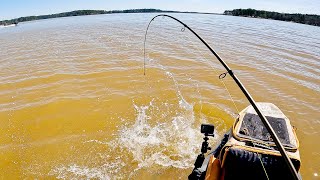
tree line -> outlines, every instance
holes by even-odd
[[[282,13],[274,12],[259,10],[252,9],[248,9],[241,9],[227,10],[222,14],[227,15],[237,16],[254,17],[259,18],[272,19],[284,21],[289,21],[299,23],[312,25],[316,26],[320,26],[320,15],[300,14],[296,14]],[[22,17],[9,20],[0,21],[0,25],[4,25],[4,26],[13,24],[17,24],[21,22],[37,20],[54,18],[63,17],[73,16],[94,15],[101,14],[124,13],[143,13],[164,12],[168,12],[191,13],[197,13],[195,12],[190,12],[168,11],[163,11],[159,9],[130,9],[126,10],[114,10],[110,11],[100,10],[79,10],[54,14],[47,15],[31,16]],[[207,13],[210,14],[212,13]]]
[[[9,20],[6,20],[0,21],[0,25],[4,25],[4,26],[13,24],[17,24],[21,22],[37,20],[55,18],[62,17],[75,16],[92,15],[103,14],[122,13],[139,13],[158,12],[175,12],[173,11],[164,11],[157,9],[130,9],[128,10],[114,10],[110,11],[100,10],[79,10],[68,12],[47,15],[31,16],[22,17]]]
[[[320,26],[320,15],[300,14],[295,13],[297,14],[282,13],[266,11],[261,10],[249,9],[236,9],[232,10],[226,10],[224,13],[224,15],[240,16],[251,17],[261,18],[268,19],[272,19],[276,20],[287,21],[305,24],[317,26]]]

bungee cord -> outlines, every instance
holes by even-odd
[[[230,75],[238,86],[257,113],[266,128],[270,134],[278,149],[289,169],[293,179],[297,180],[301,179],[296,170],[292,162],[286,152],[284,148],[276,134],[270,124],[267,120],[265,116],[261,113],[261,111],[254,100],[250,94],[246,89],[238,78],[229,67],[212,48],[194,31],[187,25],[178,19],[172,16],[164,14],[160,14],[153,17],[148,24],[145,34],[144,41],[144,55],[143,70],[143,74],[146,75],[146,43],[148,31],[151,24],[157,17],[167,17],[172,19],[178,22],[184,26],[181,29],[182,33],[186,28],[198,38],[209,50],[217,59],[223,66],[226,70],[226,72],[221,74],[220,73],[219,79],[223,79],[228,73]]]

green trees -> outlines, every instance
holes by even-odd
[[[298,23],[307,24],[316,26],[320,26],[320,16],[318,15],[298,14],[294,14],[282,13],[266,11],[261,10],[249,9],[236,9],[232,10],[228,10],[223,13],[226,15],[241,16],[256,17],[268,19],[272,19],[284,21],[290,21]]]
[[[293,14],[273,12],[260,10],[248,9],[240,9],[228,10],[223,13],[226,15],[240,16],[251,17],[256,17],[268,19],[272,19],[284,21],[289,21],[317,26],[320,26],[320,15],[297,14]],[[17,19],[6,20],[0,21],[0,25],[6,25],[17,24],[20,22],[30,21],[44,19],[63,17],[74,16],[92,15],[101,14],[125,13],[141,13],[164,12],[178,12],[180,11],[164,11],[157,9],[130,9],[126,10],[114,10],[110,11],[98,10],[80,10],[49,15],[31,16],[16,18]],[[181,13],[194,13],[196,12],[179,12]]]
[[[56,18],[61,17],[76,16],[91,15],[102,14],[121,13],[138,13],[157,12],[165,12],[158,9],[131,9],[127,10],[115,10],[111,11],[97,10],[80,10],[68,12],[61,13],[48,15],[32,16],[22,17],[14,19],[0,21],[0,25],[6,25],[17,24],[20,22],[30,21],[43,19]]]

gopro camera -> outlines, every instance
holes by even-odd
[[[210,124],[201,124],[201,133],[205,134],[205,136],[214,136],[214,126]]]

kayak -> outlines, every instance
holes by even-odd
[[[249,106],[241,111],[231,129],[226,133],[221,141],[214,150],[207,154],[200,167],[194,168],[188,179],[226,180],[233,179],[292,179],[290,173],[288,173],[287,167],[270,135],[252,106]],[[257,103],[257,105],[265,116],[275,131],[288,154],[296,170],[299,171],[301,163],[299,149],[299,142],[294,129],[289,120],[278,107],[271,103]]]

